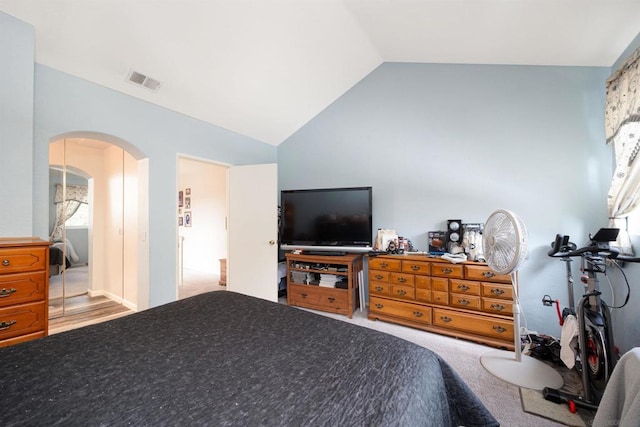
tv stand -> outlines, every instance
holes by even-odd
[[[359,288],[358,277],[363,268],[363,254],[341,254],[337,252],[331,252],[318,255],[306,253],[302,254],[289,253],[285,254],[287,267],[287,303],[290,305],[346,315],[351,319],[358,303]],[[335,287],[321,283],[322,275],[328,275],[342,279]]]

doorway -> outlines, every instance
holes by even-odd
[[[226,290],[225,280],[227,252],[227,232],[228,166],[204,160],[180,156],[178,160],[178,201],[177,205],[178,227],[178,281],[177,298],[181,299],[201,293],[214,290]]]
[[[117,305],[125,305],[134,310],[137,303],[137,252],[136,240],[138,219],[137,200],[137,161],[123,149],[107,142],[85,138],[64,138],[51,143],[49,153],[50,175],[50,224],[52,248],[58,248],[55,264],[51,265],[50,290],[50,318],[62,317]]]

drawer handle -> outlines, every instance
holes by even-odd
[[[381,264],[380,262],[380,267],[383,268],[387,268],[388,266],[388,264],[383,262]]]
[[[400,291],[399,289],[397,293],[399,293],[397,294],[403,296],[407,294],[407,292],[406,291],[401,289]]]
[[[303,298],[307,298],[308,294],[304,293],[301,293],[301,297]]]
[[[383,279],[384,276],[378,274],[378,275],[375,276],[375,278],[379,280],[382,279]]]
[[[494,325],[492,329],[498,333],[503,333],[507,331],[507,329],[498,325]]]
[[[3,259],[2,264],[4,266],[8,266],[10,265],[10,261],[7,259]]]
[[[470,291],[470,287],[466,285],[458,285],[458,289],[464,292],[468,291],[469,289]]]
[[[333,303],[335,301],[335,297],[327,297],[328,301],[331,303]]]
[[[377,303],[376,302],[375,307],[379,309],[383,308],[383,304]]]
[[[0,298],[5,297],[7,297],[16,292],[17,292],[17,289],[13,288],[7,290],[6,288],[2,288],[2,290],[0,290]]]
[[[398,282],[400,283],[404,283],[407,282],[407,279],[403,277],[399,277],[401,278],[398,278]]]
[[[460,299],[458,300],[459,304],[460,304],[465,306],[470,304],[470,301],[465,299]]]
[[[491,294],[498,296],[502,295],[506,292],[504,290],[497,288],[492,288],[490,292],[491,292]]]
[[[492,278],[496,276],[496,274],[492,272],[488,271],[486,271],[481,274],[486,278]]]
[[[447,316],[440,316],[440,318],[443,322],[448,323],[452,321],[453,319]]]
[[[500,311],[504,310],[506,307],[504,305],[500,304],[491,304],[491,308],[495,310]]]
[[[442,273],[447,274],[449,274],[453,272],[453,270],[449,268],[443,268],[442,271]]]
[[[414,316],[418,317],[418,318],[423,316],[423,313],[418,311],[415,311],[413,312]]]
[[[375,289],[376,291],[380,292],[384,290],[384,288],[380,286],[376,286]]]
[[[0,324],[0,330],[4,330],[8,329],[17,322],[14,320],[10,320],[9,322],[3,321]]]
[[[420,266],[416,265],[412,265],[410,266],[411,270],[415,271],[419,271],[420,270]]]

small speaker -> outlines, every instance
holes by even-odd
[[[461,246],[462,240],[462,220],[456,219],[449,219],[447,222],[446,247],[449,253],[453,252],[453,247]]]

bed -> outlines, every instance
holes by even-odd
[[[147,310],[125,317],[0,349],[1,426],[72,425],[118,425],[313,426],[498,426],[497,422],[457,374],[439,356],[427,349],[393,336],[295,308],[227,291],[219,291],[203,294]]]

